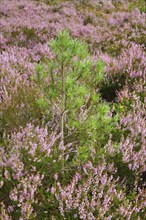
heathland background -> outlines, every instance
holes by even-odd
[[[145,220],[146,195],[145,190],[146,168],[146,114],[145,110],[146,56],[145,51],[146,43],[145,39],[146,33],[146,0],[59,0],[0,0],[0,119],[0,220],[53,220],[64,219],[71,220],[75,219],[96,220]]]

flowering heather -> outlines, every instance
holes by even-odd
[[[145,66],[146,60],[146,55],[144,51],[144,47],[134,43],[133,43],[129,45],[128,44],[126,49],[122,49],[121,53],[118,57],[114,58],[111,58],[110,55],[106,54],[100,55],[101,59],[105,61],[106,65],[107,65],[105,69],[106,73],[108,73],[112,75],[112,73],[117,73],[117,74],[122,72],[128,76],[132,78],[141,77],[145,79],[146,69],[146,64]]]
[[[64,0],[0,0],[0,7],[0,91],[0,220],[53,220],[64,219],[71,220],[75,219],[94,220],[144,220],[146,216],[145,208],[146,204],[146,115],[145,111],[146,69],[145,37],[146,33],[145,24],[146,13],[145,8],[145,0],[74,0],[70,1]]]
[[[123,189],[118,190],[118,179],[114,179],[113,175],[116,171],[112,164],[107,164],[104,160],[99,163],[97,167],[93,167],[92,163],[85,164],[83,168],[84,170],[82,175],[76,173],[72,180],[71,184],[67,185],[63,190],[59,182],[57,182],[57,188],[54,193],[59,203],[59,207],[61,214],[65,219],[69,219],[64,216],[69,216],[69,211],[74,210],[72,213],[74,213],[74,218],[81,219],[113,219],[115,218],[120,219],[123,215],[125,219],[133,219],[135,216],[138,220],[140,213],[143,213],[144,209],[143,210],[144,198],[142,194],[138,196],[135,201],[131,202],[127,199]],[[85,175],[86,177],[82,177]]]
[[[28,219],[34,215],[33,210],[33,206],[32,204],[36,202],[37,189],[41,184],[41,179],[45,178],[41,169],[37,170],[45,158],[49,162],[49,157],[53,157],[51,155],[52,147],[57,140],[59,139],[60,135],[57,135],[56,132],[52,132],[52,134],[48,135],[47,128],[43,128],[35,127],[30,124],[28,124],[26,128],[22,129],[18,133],[14,133],[9,139],[10,145],[5,146],[0,148],[0,163],[1,171],[0,175],[1,183],[1,195],[8,207],[8,212],[9,212],[15,215],[18,210],[20,211],[22,219]],[[49,164],[48,165],[48,172],[46,169],[46,175],[49,171]],[[7,196],[7,200],[5,200],[5,192]],[[2,213],[4,208],[2,204]],[[11,210],[9,206],[13,208]],[[14,184],[12,183],[14,180]]]
[[[128,164],[129,169],[135,170],[137,172],[146,171],[146,124],[145,105],[141,103],[138,97],[134,97],[134,100],[133,105],[130,111],[128,111],[128,114],[124,116],[121,120],[121,124],[123,124],[125,130],[129,133],[126,138],[123,139],[120,144],[119,148],[121,152],[123,157],[123,161]]]

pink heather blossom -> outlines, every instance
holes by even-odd
[[[83,183],[77,183],[76,185],[73,178],[71,185],[70,183],[67,187],[62,188],[60,184],[58,184],[55,195],[59,203],[60,211],[63,217],[68,210],[78,210],[78,214],[80,219],[96,219],[94,212],[96,209],[98,212],[98,217],[101,219],[112,219],[112,216],[117,214],[126,218],[129,219],[133,212],[138,212],[141,210],[137,206],[137,202],[132,210],[132,204],[127,200],[125,200],[125,196],[124,191],[121,190],[119,194],[116,188],[116,182],[112,176],[107,175],[108,164],[103,161],[97,166],[97,173],[95,176],[93,170],[96,168],[92,167],[90,171],[90,176],[88,176],[86,180],[83,181]],[[113,206],[113,201],[115,198],[118,199],[121,204],[119,208],[107,218],[107,213],[110,213],[110,210]],[[90,198],[88,196],[90,192]]]
[[[120,144],[120,150],[123,156],[123,161],[127,163],[129,163],[129,168],[136,171],[137,172],[146,170],[145,157],[146,159],[146,138],[145,140],[146,135],[146,131],[145,112],[145,108],[144,104],[141,103],[138,97],[134,96],[135,103],[132,110],[126,115],[121,119],[121,123],[123,123],[125,130],[129,130],[130,132],[126,139],[123,139]],[[140,147],[138,143],[137,145],[137,140],[141,141],[140,142]],[[140,148],[137,151],[136,149],[135,151],[136,147]]]

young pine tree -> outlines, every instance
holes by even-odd
[[[67,30],[59,32],[56,38],[50,41],[49,45],[53,53],[53,58],[44,64],[37,64],[36,69],[36,75],[32,78],[38,85],[44,97],[38,98],[37,103],[43,108],[47,110],[58,119],[61,136],[62,145],[72,142],[76,143],[74,146],[76,149],[81,160],[86,160],[89,156],[89,146],[94,144],[97,147],[104,145],[112,128],[112,120],[108,114],[110,110],[107,104],[101,101],[98,91],[99,86],[104,77],[103,73],[104,65],[102,61],[94,62],[92,61],[89,53],[87,44],[77,39],[72,38]]]

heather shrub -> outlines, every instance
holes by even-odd
[[[134,190],[131,196],[134,199],[130,201],[128,197],[127,198],[122,185],[118,183],[118,179],[113,178],[116,171],[112,163],[111,165],[102,159],[95,168],[91,162],[84,165],[82,174],[76,173],[71,183],[65,187],[62,187],[58,180],[52,193],[54,194],[57,199],[59,203],[59,208],[60,212],[64,219],[76,219],[74,218],[81,219],[139,219],[143,218],[144,210],[144,200],[145,196],[143,194],[144,190],[139,189],[139,194],[135,200],[135,194]]]
[[[0,82],[0,105],[1,103],[0,110],[1,117],[0,124],[0,132],[2,136],[3,131],[8,132],[8,133],[15,130],[19,128],[19,126],[24,126],[31,121],[32,122],[41,124],[41,122],[43,115],[43,110],[36,103],[37,98],[39,95],[39,91],[35,86],[30,80],[31,75],[34,73],[34,66],[32,62],[32,55],[34,60],[36,60],[31,52],[27,53],[28,51],[24,48],[10,47],[7,51],[3,51],[0,55],[0,63],[1,67],[0,74],[1,75]],[[51,56],[50,52],[46,51],[47,56]],[[37,54],[37,49],[36,52]]]
[[[126,195],[124,187],[126,186],[123,182],[119,182],[118,174],[113,162],[108,162],[102,157],[94,166],[90,160],[81,167],[75,167],[74,173],[70,171],[68,177],[66,172],[62,174],[60,171],[62,167],[61,158],[63,155],[62,145],[60,141],[60,134],[58,135],[56,131],[48,132],[47,127],[43,128],[38,127],[28,124],[25,128],[21,128],[19,132],[11,134],[11,139],[7,137],[7,141],[4,146],[0,148],[1,169],[0,178],[1,188],[0,192],[1,210],[1,217],[5,218],[9,216],[15,219],[28,219],[53,218],[72,219],[76,218],[81,219],[111,219],[122,218],[123,215],[125,219],[137,219],[143,217],[144,205],[144,197],[145,199],[143,188],[139,188],[135,182],[135,189],[131,189],[130,194]],[[112,147],[112,143],[108,143],[108,149],[113,155]]]
[[[109,151],[106,154],[109,161],[114,161],[115,165],[117,169],[117,172],[122,182],[125,178],[126,187],[126,191],[128,195],[135,186],[135,181],[137,181],[137,185],[144,186],[145,182],[146,163],[145,162],[145,126],[146,128],[145,119],[145,109],[144,111],[145,101],[140,99],[141,98],[134,93],[130,95],[129,100],[121,101],[116,105],[117,109],[115,111],[119,112],[119,116],[120,120],[119,122],[120,138],[116,139],[112,138],[107,145],[106,149]]]
[[[145,156],[146,158],[145,151],[145,140],[146,134],[145,111],[145,105],[140,100],[140,98],[135,95],[134,95],[132,105],[130,110],[122,117],[121,122],[128,134],[127,135],[121,142],[120,145],[120,150],[122,154],[124,163],[128,163],[129,169],[133,170],[137,173],[141,172],[146,171]]]
[[[134,91],[138,93],[144,94],[144,90],[145,72],[146,68],[145,63],[146,58],[144,50],[144,47],[134,43],[131,43],[133,44],[127,45],[128,49],[122,49],[122,53],[116,58],[111,58],[109,55],[105,54],[101,54],[100,56],[102,60],[106,63],[105,72],[106,70],[105,78],[100,89],[100,91],[102,95],[102,97],[108,101],[116,101],[117,97],[117,93],[119,92],[119,93],[124,90],[128,92],[128,93]],[[141,85],[141,88],[138,86]]]
[[[1,105],[1,114],[0,129],[1,135],[5,132],[10,133],[10,132],[18,130],[20,126],[25,126],[28,122],[33,121],[34,121],[35,124],[37,122],[39,125],[41,120],[42,120],[43,115],[43,112],[41,108],[39,108],[37,104],[36,105],[35,100],[37,100],[37,91],[35,88],[26,86],[24,88],[24,85],[20,84],[20,88],[19,88],[14,92],[16,93],[11,93],[11,99],[8,103],[8,100],[2,102]]]
[[[44,205],[44,201],[46,194],[48,197],[47,189],[49,189],[53,182],[55,172],[59,170],[59,155],[61,156],[58,151],[60,149],[58,145],[55,148],[55,144],[61,135],[57,135],[55,131],[49,134],[48,135],[47,128],[41,128],[28,124],[25,128],[21,129],[19,132],[11,134],[11,138],[7,137],[4,146],[0,148],[1,171],[0,176],[1,187],[0,194],[0,201],[4,203],[8,211],[12,217],[16,219],[20,218],[25,219],[32,219],[36,217],[36,212],[33,207],[37,210],[42,202]]]

